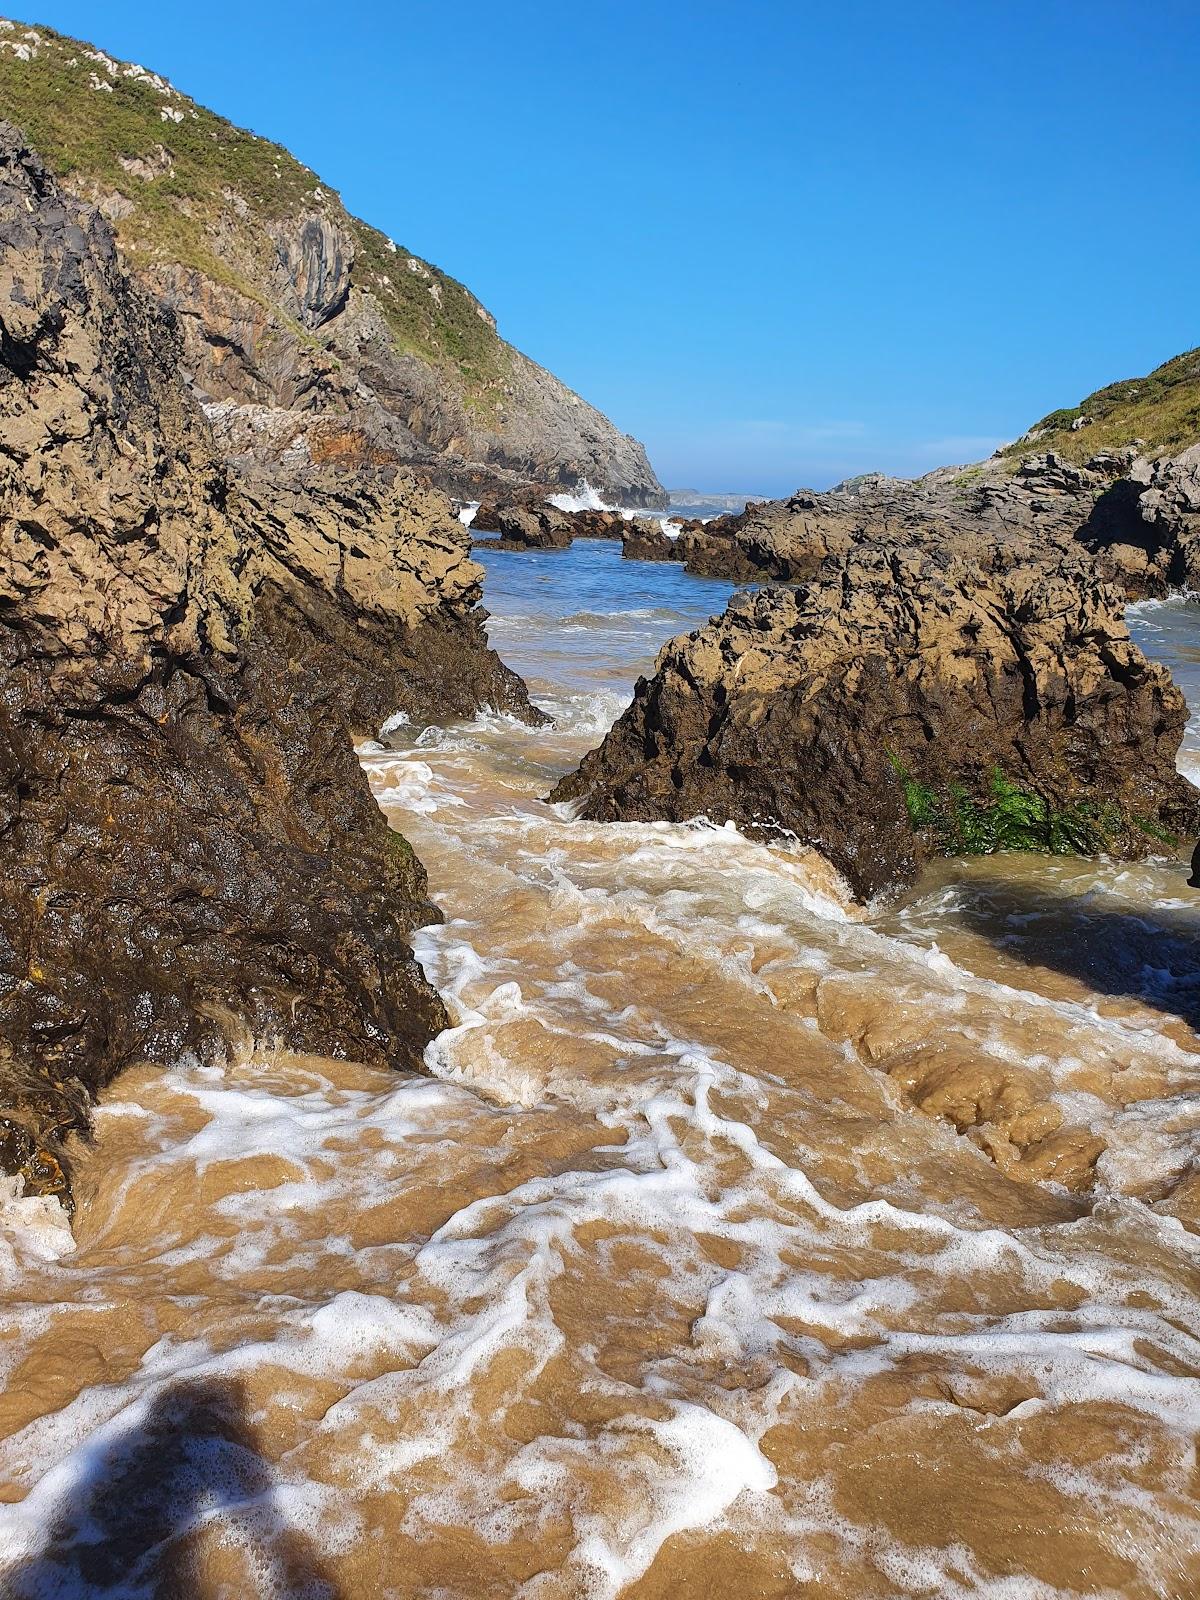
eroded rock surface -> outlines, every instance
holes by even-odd
[[[801,490],[784,500],[751,504],[743,513],[681,523],[675,540],[626,530],[623,553],[633,559],[680,560],[690,572],[740,583],[774,579],[801,582],[863,550],[895,546],[936,555],[947,552],[997,568],[1035,562],[1056,551],[1066,557],[1090,557],[1099,575],[1121,585],[1130,599],[1200,588],[1200,449],[1194,448],[1175,459],[1147,460],[1131,448],[1100,453],[1079,465],[1049,453],[1017,463],[997,459],[968,468],[944,468],[912,481],[873,473],[823,492]]]
[[[567,514],[547,504],[529,506],[481,507],[474,520],[473,527],[483,531],[499,533],[499,539],[491,542],[493,547],[510,550],[545,549],[566,549],[571,545],[573,536]]]
[[[64,1135],[86,1128],[88,1101],[124,1065],[213,1051],[244,1037],[412,1068],[445,1014],[410,953],[406,934],[434,916],[420,863],[373,803],[348,736],[400,708],[416,716],[468,712],[486,700],[522,709],[524,688],[487,650],[476,602],[480,573],[446,501],[393,473],[355,491],[346,479],[235,479],[217,460],[208,426],[180,378],[177,330],[122,274],[107,223],[63,194],[14,129],[0,125],[0,816],[5,867],[0,894],[0,1162],[43,1193],[66,1190]]]
[[[1141,457],[1132,460],[1127,473],[1099,497],[1078,536],[1104,571],[1120,582],[1131,598],[1159,597],[1174,591],[1200,591],[1200,447],[1194,447],[1176,458],[1152,461]]]
[[[860,899],[911,881],[929,854],[1016,846],[1144,856],[1197,826],[1197,796],[1173,767],[1186,720],[1186,704],[1164,667],[1148,662],[1130,639],[1122,617],[1123,596],[1074,555],[1000,570],[918,551],[875,548],[849,554],[797,589],[735,595],[722,618],[663,647],[652,678],[639,680],[632,704],[602,743],[550,798],[579,801],[589,819],[730,819],[750,830],[790,833],[830,858]]]
[[[472,531],[478,533],[500,533],[502,549],[566,549],[577,538],[621,540],[629,523],[620,511],[594,508],[566,511],[534,495],[526,495],[518,500],[501,506],[485,502],[478,507],[472,522]]]

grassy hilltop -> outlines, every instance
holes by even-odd
[[[457,368],[468,396],[484,403],[492,383],[507,371],[509,350],[478,301],[464,286],[345,211],[337,194],[280,145],[237,127],[183,95],[160,76],[42,26],[0,21],[0,113],[22,129],[56,174],[81,195],[119,192],[131,209],[112,215],[118,238],[131,259],[184,265],[261,303],[265,296],[259,270],[273,249],[267,226],[304,212],[322,212],[354,235],[353,281],[376,296],[398,348],[433,365]],[[143,182],[131,166],[161,149],[170,160],[164,171]]]
[[[1148,455],[1175,454],[1200,440],[1200,347],[1172,358],[1144,377],[1113,383],[1084,398],[1077,406],[1053,411],[1002,452],[1006,457],[1020,457],[1036,451],[1052,451],[1067,460],[1081,461],[1102,450],[1120,448],[1140,440]]]

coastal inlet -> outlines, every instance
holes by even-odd
[[[854,906],[818,856],[701,824],[583,822],[540,799],[598,743],[665,639],[721,611],[731,589],[670,564],[622,563],[616,542],[578,541],[566,552],[481,552],[491,641],[554,720],[540,728],[497,714],[429,731],[401,720],[359,751],[378,801],[418,852],[446,921],[414,933],[415,952],[451,1012],[418,1077],[250,1045],[230,1064],[127,1073],[99,1104],[96,1145],[77,1162],[75,1244],[51,1201],[11,1201],[5,1235],[0,1545],[11,1596],[217,1595],[639,1597],[721,1594],[876,1600],[900,1596],[1185,1598],[1200,1588],[1195,1439],[1200,1417],[1195,1160],[1200,1143],[1200,942],[1185,865],[1011,855],[938,863],[887,909]],[[1133,608],[1134,633],[1200,706],[1200,628],[1194,608],[1172,601]],[[1195,773],[1200,745],[1193,722],[1180,765]]]

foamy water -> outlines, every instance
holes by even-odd
[[[1199,1590],[1197,1269],[1200,969],[1197,906],[1178,861],[1132,866],[1012,857],[942,865],[902,904],[862,913],[817,856],[752,843],[728,827],[578,823],[540,798],[599,738],[666,637],[722,609],[729,588],[586,541],[563,553],[485,553],[493,640],[556,720],[536,731],[499,716],[440,731],[397,725],[361,755],[376,794],[419,851],[447,921],[418,935],[417,952],[454,1015],[418,1079],[263,1050],[224,1067],[129,1073],[100,1108],[96,1149],[82,1157],[74,1253],[53,1211],[11,1212],[4,1250],[0,1545],[12,1595],[679,1596],[1192,1596]],[[1146,644],[1175,663],[1200,661],[1198,612],[1170,606],[1138,614]]]

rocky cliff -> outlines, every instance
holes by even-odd
[[[207,422],[181,379],[176,324],[123,274],[109,227],[96,212],[65,195],[13,128],[0,124],[0,822],[5,864],[0,897],[0,1165],[42,1192],[66,1192],[65,1134],[86,1129],[88,1101],[125,1064],[221,1050],[230,1039],[254,1038],[412,1068],[444,1015],[411,955],[406,934],[433,916],[421,865],[373,804],[349,737],[398,708],[419,716],[470,711],[485,701],[525,709],[524,687],[488,652],[476,603],[480,575],[445,498],[393,470],[368,481],[315,471],[303,485],[257,473],[238,481],[219,460]]]
[[[735,595],[722,618],[663,647],[652,678],[639,680],[633,702],[602,743],[550,797],[577,802],[589,819],[732,820],[753,832],[790,834],[828,857],[861,899],[912,881],[927,856],[1016,848],[1139,856],[1174,846],[1198,824],[1197,794],[1174,770],[1188,712],[1166,669],[1146,661],[1124,628],[1121,591],[1098,580],[1081,554],[990,566],[939,553],[879,546],[840,553],[797,589]]]
[[[246,454],[259,462],[416,465],[433,482],[471,499],[531,480],[549,492],[587,480],[610,497],[634,505],[666,504],[642,446],[498,336],[492,316],[460,283],[345,211],[336,194],[281,147],[237,128],[188,99],[157,74],[41,27],[0,20],[0,113],[19,125],[71,192],[98,205],[113,224],[124,260],[136,277],[177,311],[185,362],[226,454]]]

